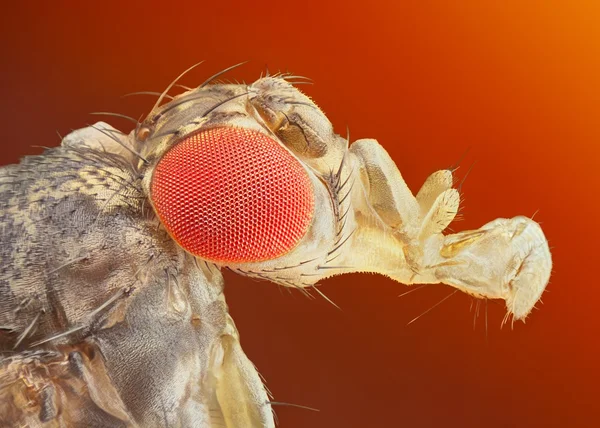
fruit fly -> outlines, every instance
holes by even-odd
[[[176,82],[168,86],[145,119],[128,135],[101,121],[65,136],[60,146],[0,169],[0,356],[0,422],[3,426],[68,427],[274,427],[272,402],[255,367],[244,354],[233,319],[229,316],[223,289],[222,269],[307,292],[315,290],[324,278],[355,272],[375,272],[407,285],[445,283],[476,298],[504,299],[508,316],[523,321],[546,288],[552,267],[549,247],[539,224],[528,218],[496,219],[475,230],[444,234],[459,210],[460,198],[451,169],[431,173],[416,195],[411,192],[391,157],[375,139],[353,141],[336,134],[329,120],[313,101],[295,87],[303,78],[287,74],[267,75],[250,84],[215,83],[220,73],[174,97],[167,95]]]

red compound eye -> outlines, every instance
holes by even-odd
[[[314,211],[314,196],[310,178],[300,163],[276,141],[260,132],[241,128],[223,128],[210,129],[186,138],[168,151],[157,164],[151,183],[151,198],[156,211],[169,232],[182,247],[193,254],[211,261],[235,263],[268,260],[285,254],[294,248],[307,231]]]

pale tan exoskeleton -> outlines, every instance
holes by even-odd
[[[256,369],[242,351],[235,324],[227,312],[220,269],[227,268],[239,273],[307,291],[331,275],[374,271],[404,284],[445,283],[476,297],[505,300],[508,314],[524,320],[543,293],[551,272],[551,256],[540,225],[526,217],[495,220],[474,231],[442,234],[458,212],[460,200],[450,169],[433,173],[414,196],[391,158],[376,140],[350,141],[335,134],[328,119],[312,101],[293,86],[294,75],[265,76],[250,85],[206,83],[177,96],[162,106],[160,100],[145,120],[127,135],[102,122],[68,134],[59,147],[0,169],[0,228],[2,237],[0,283],[0,426],[274,427],[271,402]]]

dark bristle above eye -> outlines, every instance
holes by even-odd
[[[186,103],[192,102],[206,97],[205,93],[197,96],[192,96],[188,98],[185,98],[173,103],[169,104],[166,109],[157,114],[152,120],[154,122],[158,121],[164,115],[176,108]],[[201,117],[203,118],[207,116],[212,112],[223,105],[238,98],[249,95],[247,91],[243,93],[234,95],[228,98],[217,103],[203,113]]]
[[[139,121],[135,119],[134,118],[123,114],[110,112],[91,112],[90,115],[99,115],[116,117],[125,119],[137,125],[139,124]]]
[[[224,69],[218,72],[211,76],[198,86],[198,88],[202,88],[204,87],[222,75],[228,72],[229,71],[234,69],[247,63],[249,61],[244,61],[231,66]]]
[[[137,91],[139,92],[134,92],[123,95],[121,98],[124,98],[132,96],[141,95],[148,95],[160,97],[163,93],[152,91]],[[166,98],[171,100],[175,97],[173,97],[169,95],[164,95],[164,98]],[[180,85],[175,85],[178,86]]]
[[[183,72],[168,85],[166,89],[162,92],[155,104],[151,110],[152,111],[154,111],[160,104],[171,88],[184,76],[189,72],[204,62],[205,61],[200,61],[187,69]]]

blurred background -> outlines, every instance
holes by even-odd
[[[281,427],[598,427],[599,335],[598,297],[600,125],[600,3],[553,1],[373,1],[365,2],[161,2],[11,2],[3,5],[0,17],[2,164],[15,162],[24,155],[41,152],[35,145],[56,146],[61,135],[99,119],[88,115],[91,111],[114,111],[138,117],[153,105],[153,97],[119,98],[133,91],[160,91],[180,72],[203,58],[206,62],[181,81],[187,85],[197,84],[216,71],[246,59],[249,63],[226,76],[252,82],[268,65],[269,71],[286,70],[315,79],[315,86],[301,86],[322,108],[342,135],[349,126],[352,139],[376,137],[396,161],[408,185],[416,192],[430,172],[455,164],[470,147],[457,172],[459,179],[477,161],[464,184],[464,220],[451,225],[456,230],[474,229],[495,218],[536,214],[552,246],[555,269],[541,306],[523,323],[499,329],[505,310],[498,302],[482,303],[478,318],[471,298],[458,293],[407,327],[407,323],[448,295],[450,288],[432,285],[399,298],[408,288],[385,278],[368,275],[350,275],[327,280],[321,289],[343,309],[339,311],[322,299],[308,300],[298,292],[288,293],[276,286],[226,274],[226,294],[246,352],[265,378],[276,400],[318,408],[320,413],[285,406],[276,408]],[[106,121],[127,132],[132,125],[115,117]]]

